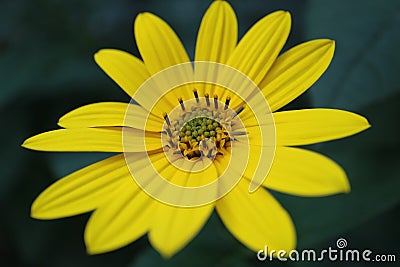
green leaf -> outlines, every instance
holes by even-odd
[[[400,36],[398,32],[400,25],[400,2],[395,0],[381,1],[371,0],[363,1],[359,0],[351,1],[326,1],[310,0],[308,9],[305,16],[305,31],[306,39],[329,38],[336,40],[336,49],[334,59],[330,67],[317,84],[311,91],[315,106],[325,106],[356,110],[369,103],[379,100],[399,90],[397,86],[400,82],[400,76],[397,72],[400,68],[400,54],[397,50],[400,46]]]

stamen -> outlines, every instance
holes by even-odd
[[[229,133],[233,136],[241,135],[245,135],[248,133],[244,131],[233,131]]]
[[[214,98],[214,103],[215,109],[218,109],[218,97],[215,93]]]
[[[205,95],[206,101],[208,108],[210,105],[209,99],[209,95],[207,92]]]
[[[167,126],[166,130],[169,136],[172,138],[172,133],[170,128],[168,127]]]
[[[245,107],[245,105],[243,105],[237,109],[232,115],[232,119],[233,118],[235,117],[243,111]]]
[[[226,98],[224,110],[226,110],[228,107],[231,99],[229,96]]]
[[[164,119],[166,122],[168,126],[172,126],[171,125],[170,121],[166,112],[164,112],[163,115]]]
[[[183,111],[185,111],[185,108],[182,98],[178,98],[178,100],[180,104]]]
[[[199,101],[197,89],[193,89],[193,92],[196,99],[196,102],[199,103]]]

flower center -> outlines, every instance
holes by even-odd
[[[218,155],[223,155],[226,148],[230,147],[235,135],[241,135],[246,133],[234,131],[236,128],[240,128],[237,115],[244,110],[244,106],[239,107],[236,111],[229,109],[230,97],[226,98],[224,103],[219,101],[217,94],[211,99],[207,93],[202,99],[198,96],[197,91],[194,91],[195,98],[190,100],[184,101],[179,97],[179,105],[172,111],[168,114],[164,112],[164,131],[166,134],[164,139],[167,149],[175,154],[180,154],[188,160],[194,161],[202,157],[206,157],[212,160]]]
[[[230,138],[228,133],[224,127],[220,123],[213,119],[210,119],[212,113],[206,109],[198,108],[200,109],[194,110],[191,114],[187,113],[185,117],[189,119],[186,123],[182,124],[185,119],[180,123],[178,123],[178,128],[180,128],[179,139],[179,148],[182,154],[189,159],[200,157],[202,155],[210,158],[214,158],[218,152],[218,148],[222,149],[229,144]],[[214,146],[211,142],[215,144]]]

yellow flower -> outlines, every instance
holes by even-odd
[[[290,251],[296,244],[295,230],[290,216],[264,187],[286,193],[301,196],[322,196],[350,191],[350,187],[344,171],[336,163],[320,154],[291,146],[306,145],[346,137],[366,129],[370,126],[364,117],[345,111],[319,108],[290,111],[277,111],[309,88],[327,68],[333,56],[335,42],[325,39],[303,43],[279,55],[290,31],[291,21],[289,12],[278,11],[260,19],[237,44],[237,21],[233,10],[226,1],[214,1],[203,18],[197,39],[194,63],[192,63],[178,37],[164,21],[150,13],[139,14],[135,22],[135,37],[143,61],[123,51],[108,49],[101,50],[95,56],[96,63],[133,99],[131,103],[97,103],[81,107],[63,116],[59,122],[61,129],[40,134],[26,140],[23,146],[29,149],[47,151],[86,151],[119,152],[118,154],[73,173],[53,184],[36,199],[32,206],[32,218],[51,219],[70,216],[95,210],[86,226],[85,241],[89,253],[94,254],[115,250],[132,242],[148,232],[151,245],[166,257],[172,256],[194,238],[215,208],[222,221],[232,234],[248,248],[257,251],[268,245],[269,249]]]

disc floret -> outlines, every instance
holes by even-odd
[[[221,149],[229,143],[230,139],[229,135],[225,128],[217,121],[205,116],[208,115],[212,115],[205,109],[200,109],[189,114],[189,121],[180,126],[179,139],[179,148],[182,154],[189,159],[200,157],[203,152],[203,156],[212,157]],[[207,149],[209,146],[206,139],[208,139],[214,143],[217,150],[213,153],[211,148]],[[200,117],[191,118],[194,116],[198,116]]]
[[[164,129],[166,145],[165,150],[174,151],[174,154],[180,154],[189,160],[196,160],[202,157],[206,157],[212,160],[218,155],[223,155],[225,149],[231,146],[233,129],[237,123],[236,112],[228,107],[231,98],[227,97],[225,103],[220,102],[217,95],[210,99],[207,93],[203,99],[199,97],[196,90],[194,91],[195,99],[184,101],[180,98],[178,99],[179,105],[170,114],[164,113],[165,124]]]

